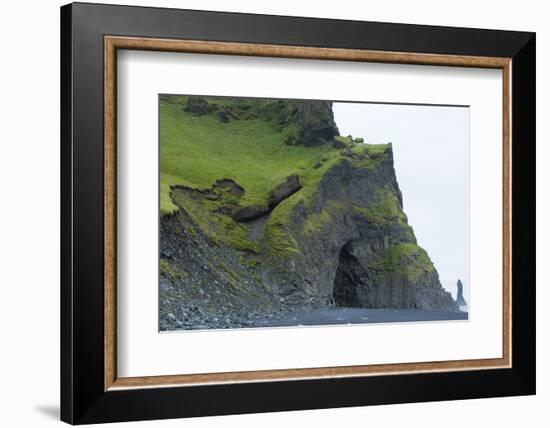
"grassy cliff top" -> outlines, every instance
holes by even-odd
[[[372,154],[383,153],[387,145],[370,145],[348,137],[340,137],[333,121],[331,103],[313,102],[218,98],[164,95],[160,97],[160,186],[161,214],[173,213],[177,208],[170,195],[170,186],[182,185],[199,190],[209,189],[219,179],[232,179],[246,190],[240,202],[243,205],[265,205],[270,191],[292,174],[297,174],[304,189],[317,182],[328,166],[342,158],[342,150],[350,150],[358,153],[365,150]]]

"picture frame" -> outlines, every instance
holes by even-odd
[[[535,33],[212,12],[75,3],[61,7],[61,420],[77,424],[355,406],[535,394]],[[502,358],[266,370],[135,377],[117,376],[117,151],[117,55],[118,50],[126,50],[339,61],[502,69],[503,217],[503,253],[502,322]]]

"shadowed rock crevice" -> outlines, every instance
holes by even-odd
[[[416,282],[407,275],[399,272],[385,270],[380,263],[391,249],[388,244],[387,238],[377,240],[359,239],[345,245],[339,253],[339,262],[334,281],[334,290],[333,295],[336,306],[345,307],[380,308],[389,308],[400,309],[417,307],[416,296],[416,288],[417,282],[423,283],[423,278]],[[435,283],[431,286],[436,287]]]
[[[347,244],[341,250],[339,254],[339,261],[334,281],[334,287],[333,296],[335,305],[341,307],[360,307],[357,296],[357,291],[358,279],[355,273],[355,268],[358,263],[357,259],[350,253]]]
[[[232,215],[233,219],[238,222],[249,222],[268,215],[273,209],[283,201],[301,189],[301,184],[298,175],[294,174],[287,177],[285,181],[272,189],[268,195],[267,206],[261,205],[246,205],[238,208]]]

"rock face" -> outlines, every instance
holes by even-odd
[[[183,209],[176,214],[163,217],[160,226],[161,245],[160,276],[160,294],[161,298],[160,323],[161,330],[171,330],[181,328],[227,328],[254,324],[254,319],[268,314],[272,316],[278,309],[274,298],[258,287],[258,279],[253,269],[248,266],[249,260],[241,258],[239,252],[225,246],[216,245],[195,223]]]
[[[412,229],[403,210],[401,193],[395,176],[392,144],[374,146],[352,141],[344,141],[345,150],[333,148],[338,130],[335,126],[330,103],[297,101],[260,103],[251,106],[240,100],[218,106],[189,98],[186,107],[192,115],[211,115],[222,122],[263,118],[271,123],[285,124],[281,138],[292,137],[285,144],[306,146],[298,150],[309,150],[313,147],[331,147],[303,172],[290,174],[267,192],[264,203],[244,204],[247,189],[236,180],[221,177],[208,188],[199,189],[182,185],[171,185],[170,198],[179,211],[161,217],[161,328],[185,327],[203,324],[219,328],[254,323],[254,318],[282,313],[290,307],[316,307],[331,306],[377,308],[409,308],[458,311],[459,303],[441,286],[438,273],[425,250],[418,246]],[[219,118],[219,111],[227,113],[224,119]],[[459,281],[459,297],[463,300]]]
[[[238,208],[232,215],[233,219],[238,222],[248,222],[259,218],[269,213],[270,209],[260,205],[250,205]]]
[[[211,105],[204,98],[200,97],[189,97],[184,108],[185,111],[193,114],[199,116],[206,115],[212,111]]]
[[[287,177],[285,182],[282,183],[270,191],[268,198],[268,206],[271,210],[277,206],[282,201],[298,191],[301,187],[298,175],[292,175]]]
[[[316,191],[294,204],[284,222],[268,221],[266,246],[277,247],[276,243],[269,241],[270,233],[276,236],[283,234],[291,245],[276,255],[279,259],[269,260],[273,270],[269,279],[278,294],[284,296],[286,300],[296,302],[304,301],[341,306],[375,308],[405,308],[457,310],[457,306],[450,294],[442,288],[437,272],[426,252],[418,246],[413,232],[402,209],[401,193],[398,187],[393,166],[393,152],[390,144],[383,152],[375,155],[374,164],[369,159],[367,168],[359,156],[351,159],[341,158],[323,175]]]
[[[460,279],[458,279],[457,284],[457,295],[456,304],[459,306],[466,306],[467,304],[463,296],[463,285]]]
[[[332,103],[328,102],[293,101],[296,111],[294,120],[297,122],[299,131],[296,136],[296,143],[308,146],[314,146],[323,144],[328,142],[332,142],[335,136],[339,134],[334,119],[332,108]]]
[[[292,131],[285,136],[285,144],[290,145],[317,146],[332,142],[339,132],[335,123],[331,101],[283,100],[274,100],[266,102],[250,101],[243,99],[226,99],[231,102],[219,103],[208,102],[204,97],[196,96],[189,96],[182,110],[197,116],[211,114],[223,123],[235,120],[261,119],[275,122],[281,129],[292,124]]]

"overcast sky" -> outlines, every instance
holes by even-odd
[[[351,135],[364,138],[366,143],[393,143],[394,163],[398,182],[403,195],[404,210],[414,231],[419,244],[427,251],[439,273],[442,285],[456,297],[456,281],[460,278],[464,285],[464,297],[468,302],[469,272],[469,109],[465,107],[453,107],[352,103],[334,103],[335,120],[342,135]]]

